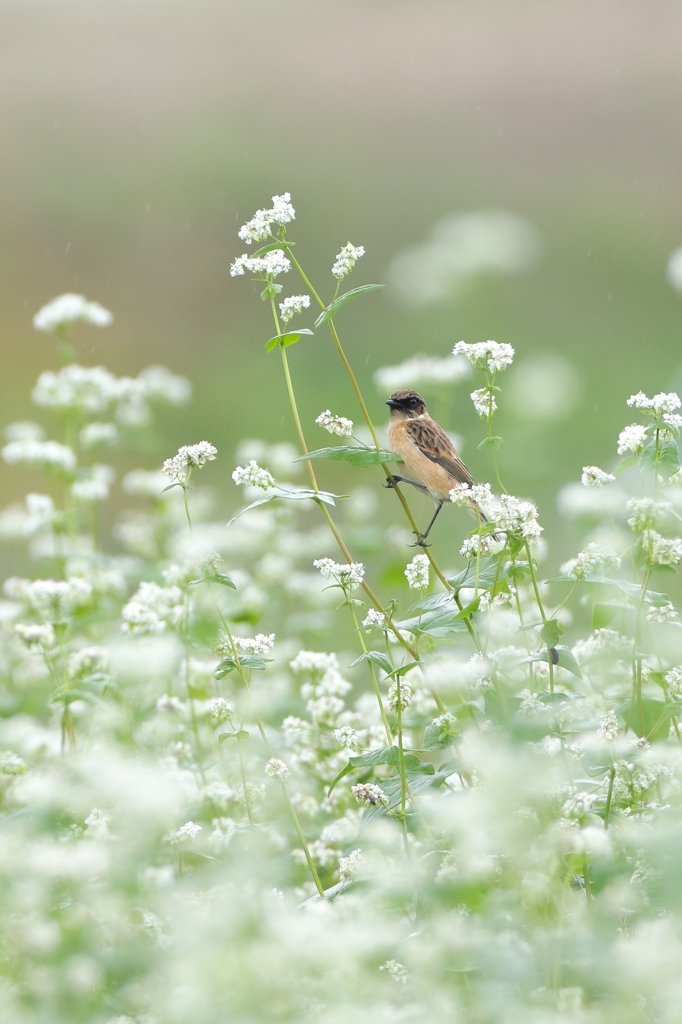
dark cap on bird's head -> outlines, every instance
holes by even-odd
[[[400,411],[409,417],[413,417],[418,416],[425,412],[425,404],[421,395],[415,391],[410,389],[401,389],[393,393],[386,403],[393,410]]]

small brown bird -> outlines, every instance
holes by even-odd
[[[450,500],[450,491],[459,484],[473,485],[473,480],[446,433],[430,416],[421,395],[415,391],[407,389],[394,392],[386,403],[391,408],[391,419],[388,431],[389,449],[401,457],[398,467],[410,476],[394,476],[386,486],[393,487],[399,482],[408,483],[427,493],[436,504],[436,511],[427,529],[412,546],[425,546],[425,541],[444,503]],[[480,513],[484,523],[486,518]]]

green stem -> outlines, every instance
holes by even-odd
[[[615,774],[615,767],[612,767],[610,774],[608,791],[604,819],[604,829],[608,828],[609,817],[612,799],[613,790]]]
[[[525,547],[528,560],[529,570],[536,599],[544,626],[548,623],[543,603],[540,595],[531,552],[528,541],[525,541]],[[545,644],[547,650],[549,669],[550,693],[554,693],[554,664],[552,658],[552,648],[549,643]]]
[[[385,730],[389,747],[392,746],[393,740],[391,730],[386,715],[383,703],[374,665],[371,661],[368,661],[374,689],[378,703],[382,720]],[[364,638],[363,633],[358,621],[354,605],[349,602],[350,607],[357,634],[359,638],[364,654],[368,653],[368,649]],[[348,594],[346,596],[348,601]]]
[[[298,836],[303,848],[309,868],[320,897],[324,900],[326,897],[308,847],[308,845],[301,828],[297,814],[286,785],[283,781],[282,788],[287,800],[292,817]]]

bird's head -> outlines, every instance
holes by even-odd
[[[393,393],[386,403],[391,408],[391,419],[414,419],[426,413],[426,409],[424,401],[421,395],[415,391],[408,389],[403,389]]]

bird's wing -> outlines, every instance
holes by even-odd
[[[440,426],[432,420],[423,420],[415,419],[407,421],[405,428],[406,433],[422,454],[443,468],[456,480],[462,483],[473,484],[473,479],[462,461],[457,454],[449,438]]]

